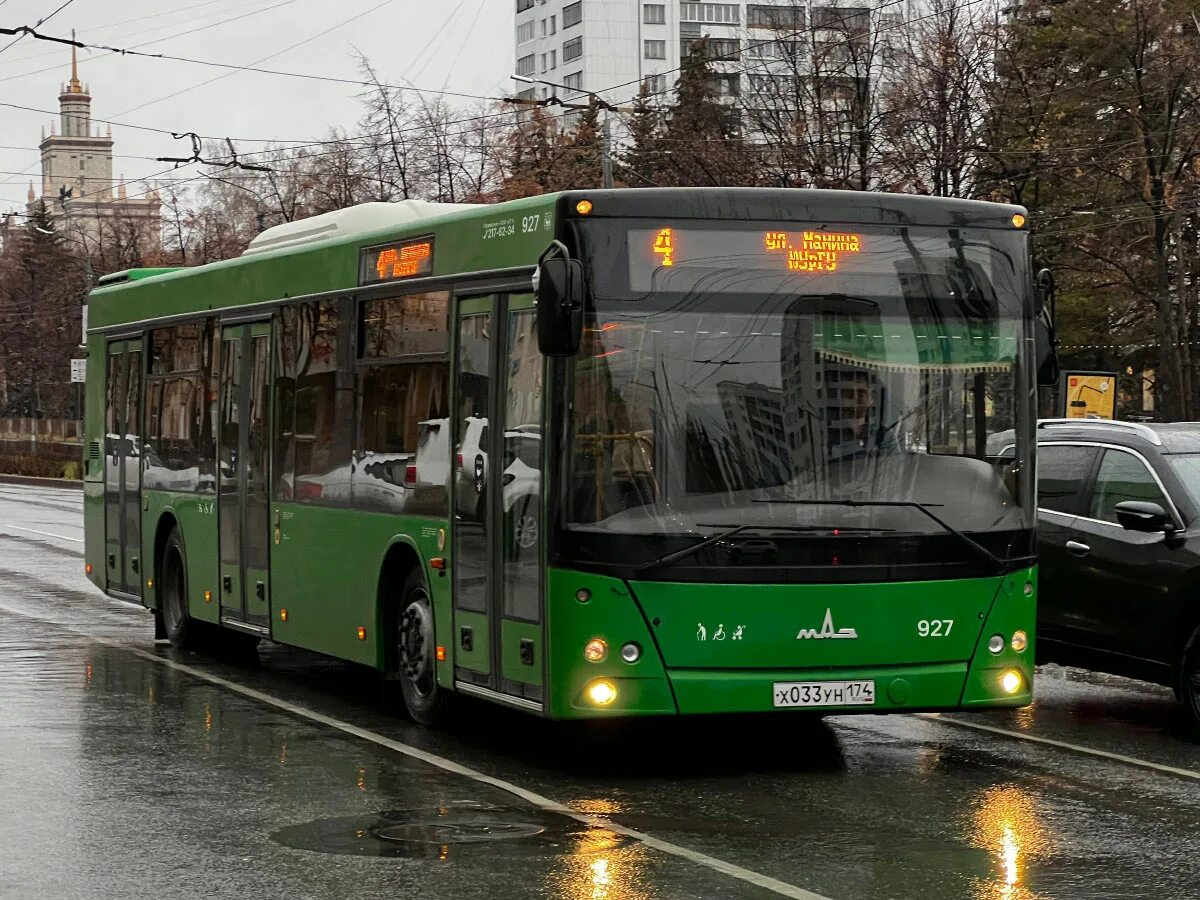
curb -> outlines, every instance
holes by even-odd
[[[81,480],[70,480],[59,478],[40,477],[0,474],[0,483],[57,488],[72,490],[82,490],[83,484]]]

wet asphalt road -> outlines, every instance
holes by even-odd
[[[98,594],[83,577],[81,495],[67,490],[0,485],[0,898],[589,898],[954,898],[1200,898],[1200,748],[1177,736],[1169,690],[1052,667],[1041,671],[1035,708],[1009,713],[931,717],[843,717],[806,725],[795,717],[758,721],[672,722],[600,729],[559,727],[484,705],[464,704],[454,730],[431,734],[391,711],[374,674],[299,651],[264,646],[251,656],[181,654],[155,642],[149,614]]]

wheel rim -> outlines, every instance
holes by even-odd
[[[172,632],[178,630],[183,621],[182,600],[183,591],[182,580],[182,569],[178,562],[177,553],[172,550],[167,555],[164,561],[164,608],[163,612],[168,630]]]
[[[528,549],[534,546],[538,540],[538,522],[536,517],[528,513],[519,517],[516,523],[516,543],[523,549]]]
[[[415,694],[423,698],[430,696],[435,688],[435,680],[432,654],[433,646],[431,621],[426,597],[423,591],[418,591],[401,615],[399,634],[399,659],[401,676]]]

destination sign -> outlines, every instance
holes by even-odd
[[[360,284],[366,285],[431,275],[433,271],[433,237],[417,239],[365,248],[361,253],[360,266]]]
[[[773,271],[801,276],[818,276],[860,270],[861,266],[852,264],[866,255],[865,239],[861,233],[828,230],[823,226],[814,225],[797,230],[739,230],[663,227],[652,229],[631,229],[629,233],[630,280],[635,289],[648,287],[656,272],[662,277],[676,269],[708,270]]]

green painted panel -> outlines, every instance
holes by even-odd
[[[403,227],[375,230],[293,248],[265,252],[97,288],[89,300],[89,327],[96,328],[162,316],[210,310],[352,287],[358,284],[359,252],[363,246],[430,233],[434,234],[434,275],[445,275],[534,264],[554,236],[554,208],[558,195],[545,195],[411,222]]]
[[[675,713],[675,707],[664,669],[647,625],[625,584],[617,579],[552,568],[548,573],[546,603],[549,674],[547,711],[551,718],[661,714]],[[597,709],[586,703],[582,693],[591,681],[601,677],[612,679],[618,688],[618,695],[611,707]],[[583,656],[584,645],[593,637],[606,640],[609,649],[607,657],[599,663],[587,662]],[[641,658],[631,666],[621,659],[619,649],[625,642],[637,642],[642,649]],[[580,604],[575,595],[582,588],[591,592],[588,602]]]
[[[504,679],[518,683],[539,685],[543,683],[542,670],[542,654],[544,648],[541,625],[532,623],[506,619],[501,622],[501,671]],[[534,653],[532,665],[521,662],[520,650],[522,640],[533,641]]]
[[[852,584],[687,584],[667,582],[635,582],[632,587],[648,618],[661,620],[655,632],[668,668],[808,668],[933,663],[969,660],[975,650],[984,620],[1001,586],[1001,578],[917,582]]]
[[[106,587],[104,500],[104,486],[102,481],[86,480],[83,485],[83,511],[85,531],[85,567],[91,564],[92,568],[88,576],[92,583],[102,590]]]
[[[489,622],[487,614],[456,610],[452,643],[455,650],[455,663],[459,667],[486,675],[491,673],[490,660],[490,645]],[[461,646],[461,630],[464,626],[470,628],[472,636],[472,649],[468,651]]]
[[[148,561],[147,571],[152,571],[156,587],[162,574],[154,550],[159,530],[171,527],[169,523],[172,518],[182,534],[186,557],[189,616],[199,620],[214,623],[218,622],[220,593],[216,567],[217,522],[213,495],[158,491],[144,491],[144,510],[142,524],[143,558]],[[154,610],[158,605],[158,587],[153,591],[148,591],[144,599],[145,605]],[[211,592],[211,600],[206,602],[204,598],[205,591]]]
[[[379,586],[386,553],[398,535],[407,535],[422,566],[434,603],[435,623],[446,618],[449,599],[449,579],[428,568],[428,560],[438,555],[438,530],[447,527],[444,520],[423,519],[294,503],[273,503],[272,518],[278,513],[279,542],[272,546],[270,579],[271,583],[272,632],[275,640],[380,668],[384,665],[387,636],[382,633],[383,619],[376,598],[399,603],[401,584]],[[366,628],[366,640],[358,640],[357,627]],[[279,610],[288,610],[288,622],[281,621]],[[439,641],[446,632],[438,626]]]

